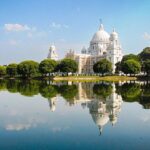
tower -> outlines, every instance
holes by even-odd
[[[56,52],[56,49],[54,45],[51,45],[49,49],[49,53],[47,58],[55,60],[58,60],[58,56]]]
[[[118,33],[114,31],[116,30],[114,28],[113,31],[110,35],[110,39],[109,37],[110,42],[107,49],[107,58],[112,64],[113,73],[115,73],[115,68],[116,68],[115,64],[120,61],[122,60],[122,50],[121,45],[119,41]]]

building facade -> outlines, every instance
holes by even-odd
[[[86,49],[84,46],[80,54],[75,53],[75,51],[71,50],[66,54],[66,58],[69,58],[75,60],[78,64],[78,73],[86,73],[84,74],[90,73],[94,73],[93,69],[93,65],[100,60],[104,58],[105,58],[111,62],[112,63],[113,71],[114,74],[115,70],[115,64],[120,61],[121,61],[123,56],[122,52],[122,48],[120,43],[118,34],[113,28],[113,32],[110,34],[107,33],[104,29],[103,24],[101,24],[99,30],[95,33],[90,42],[89,48]]]

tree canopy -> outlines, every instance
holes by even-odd
[[[12,77],[17,75],[17,64],[13,63],[14,64],[9,64],[6,69],[7,74]]]
[[[143,49],[143,51],[139,54],[139,58],[140,57],[142,61],[149,60],[150,60],[150,47],[147,47]]]
[[[147,60],[144,62],[143,69],[145,73],[146,71],[147,75],[150,75],[150,60]]]
[[[112,73],[112,63],[106,59],[103,59],[94,64],[93,69],[95,73],[99,73],[103,74],[108,73]]]
[[[69,72],[73,73],[77,72],[78,68],[78,64],[76,63],[77,62],[71,59],[63,59],[58,65],[57,70],[61,71],[59,72],[71,73]]]
[[[28,61],[24,61],[19,64],[17,68],[18,72],[18,74],[22,75],[24,77],[30,77],[36,75],[39,71],[39,64],[37,62],[30,60],[26,60]]]
[[[122,62],[132,59],[133,60],[140,62],[140,57],[138,55],[132,54],[127,54],[129,55],[124,55],[122,59]]]
[[[49,72],[49,74],[55,71],[57,64],[58,63],[54,60],[50,59],[46,59],[42,61],[39,65],[39,69],[40,73],[44,74],[48,74]]]
[[[6,76],[6,67],[4,66],[0,66],[0,77],[4,76],[5,74]]]
[[[124,61],[121,66],[122,73],[123,72],[126,74],[136,74],[140,73],[141,69],[141,64],[137,61],[133,59],[129,59],[129,60]]]

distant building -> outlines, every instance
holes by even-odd
[[[76,54],[73,50],[71,50],[66,54],[66,58],[74,59],[78,64],[78,73],[93,73],[93,65],[98,61],[104,58],[105,58],[111,62],[112,63],[113,71],[114,74],[115,70],[115,64],[120,61],[122,60],[122,55],[123,57],[121,45],[119,41],[118,33],[113,29],[113,32],[109,35],[104,29],[103,25],[101,24],[99,29],[94,35],[91,41],[90,40],[90,44],[89,48],[86,49],[84,46],[80,54]]]
[[[56,49],[54,45],[51,45],[49,49],[49,53],[47,58],[55,60],[58,60],[58,56],[56,52]]]

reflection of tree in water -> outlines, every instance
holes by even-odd
[[[73,104],[71,103],[75,100],[74,99],[78,92],[77,85],[73,84],[71,85],[61,85],[59,88],[59,92],[64,99],[65,97],[65,100],[71,104]]]
[[[150,109],[150,84],[144,84],[142,87],[142,93],[140,99],[140,104],[144,106],[142,107],[145,109]]]
[[[7,90],[11,93],[17,93],[18,91],[18,87],[19,81],[17,80],[12,80],[14,79],[10,80],[7,80]]]
[[[124,83],[123,85],[119,86],[117,86],[117,93],[121,94],[122,97],[124,101],[128,102],[132,102],[139,101],[141,94],[141,89],[140,84],[136,83]]]
[[[0,91],[6,90],[7,89],[6,84],[6,80],[0,79]]]
[[[98,96],[105,99],[107,97],[112,93],[112,85],[108,83],[103,83],[99,84],[95,84],[93,88],[93,92]]]
[[[57,89],[58,91],[58,89],[56,85],[53,85],[41,84],[39,90],[40,94],[45,98],[49,98],[48,99],[53,97],[57,97],[56,96],[58,92]]]
[[[22,95],[31,97],[29,96],[32,96],[37,95],[39,92],[39,82],[37,81],[32,80],[28,81],[20,81],[18,85],[18,92]]]

